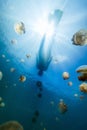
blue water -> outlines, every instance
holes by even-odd
[[[44,130],[45,127],[48,130],[87,130],[87,95],[85,94],[83,100],[80,100],[79,96],[84,94],[82,94],[79,89],[79,86],[82,82],[78,80],[76,71],[77,67],[83,65],[87,65],[87,46],[77,46],[73,45],[71,40],[74,33],[75,33],[81,29],[87,29],[87,0],[73,0],[69,1],[59,0],[29,0],[14,0],[16,1],[8,0],[0,0],[0,69],[3,73],[3,77],[0,83],[0,97],[2,97],[5,103],[5,107],[0,108],[0,124],[10,120],[15,120],[19,122],[24,126],[24,130]],[[55,10],[57,8],[63,10],[63,15],[61,20],[56,30],[56,34],[52,41],[52,57],[60,56],[59,60],[57,64],[52,60],[48,68],[41,77],[37,75],[38,71],[36,67],[36,56],[41,43],[42,35],[38,30],[39,26],[35,30],[35,24],[37,27],[38,19],[43,19],[44,14],[48,14],[51,11]],[[14,30],[14,24],[21,21],[25,24],[26,33],[22,35],[18,35]],[[63,99],[66,104],[67,104],[68,110],[65,114],[60,114],[58,110],[58,104],[60,99]],[[36,83],[38,80],[42,81],[43,86],[42,96],[41,98],[37,98],[38,90]],[[65,70],[70,73],[70,78],[66,81],[62,79],[62,74]],[[32,118],[36,110],[39,110],[39,115],[35,123],[32,122]],[[20,75],[26,75],[26,80],[23,84],[19,80]],[[68,81],[73,81],[73,86],[71,87],[67,86]],[[12,39],[17,39],[17,44],[11,44]],[[11,67],[13,67],[17,70],[11,74],[10,69]],[[32,58],[26,58],[26,54],[30,54]],[[20,63],[20,59],[24,59],[25,61],[24,63]],[[3,53],[7,57],[2,58]],[[54,105],[51,105],[51,101],[54,101]],[[10,62],[6,62],[7,59],[10,59]],[[78,93],[78,97],[73,96]],[[60,120],[56,121],[56,116]]]

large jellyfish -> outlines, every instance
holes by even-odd
[[[24,130],[21,124],[16,121],[9,121],[0,125],[0,130]]]

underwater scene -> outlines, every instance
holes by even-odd
[[[0,130],[87,130],[87,73],[87,0],[0,0]]]

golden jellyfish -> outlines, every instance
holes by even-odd
[[[76,69],[76,72],[80,74],[78,77],[79,80],[82,81],[87,81],[87,65],[83,65],[79,67]]]
[[[24,130],[22,125],[16,121],[9,121],[0,125],[0,130]]]
[[[26,80],[26,76],[22,75],[19,77],[19,81],[21,82],[25,82]]]
[[[81,45],[79,46],[87,45],[87,30],[83,29],[84,30],[81,30],[75,33],[73,36],[72,40],[74,45]]]
[[[68,110],[67,107],[68,106],[64,103],[65,102],[60,100],[59,104],[58,105],[58,109],[61,114],[63,114]]]
[[[20,23],[16,23],[14,26],[14,29],[17,34],[21,34],[20,35],[25,33],[25,26],[23,22],[18,22]]]
[[[82,83],[79,87],[81,92],[86,93],[87,93],[87,83]]]
[[[87,65],[81,65],[83,66],[79,66],[76,70],[76,72],[81,73],[87,73]]]
[[[68,72],[63,72],[62,76],[64,80],[69,79],[70,76]]]

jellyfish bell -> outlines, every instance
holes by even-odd
[[[16,23],[14,26],[14,29],[17,34],[21,34],[20,35],[25,33],[25,26],[23,22],[18,22],[20,23]]]
[[[0,107],[5,107],[5,103],[3,102],[1,102],[0,105]]]
[[[68,110],[67,107],[67,105],[63,102],[65,101],[60,101],[58,105],[58,109],[61,114],[63,114]]]
[[[21,82],[25,82],[26,80],[26,76],[22,75],[19,77],[19,81]]]
[[[78,79],[81,81],[87,81],[87,74],[85,74],[83,73],[82,75],[78,76]]]
[[[81,92],[86,93],[87,93],[87,83],[83,82],[85,83],[82,83],[79,87]]]
[[[81,45],[79,46],[87,45],[87,30],[83,29],[84,30],[81,30],[75,33],[73,36],[72,40],[74,45]]]
[[[10,121],[6,122],[0,125],[0,130],[24,130],[23,127],[19,122],[15,121]]]
[[[70,80],[68,83],[68,86],[72,86],[73,84]]]
[[[76,70],[76,72],[80,73],[84,73],[87,74],[87,65],[81,65],[83,66],[79,66]]]
[[[64,80],[69,79],[70,76],[68,72],[63,72],[62,76]]]
[[[78,77],[79,80],[82,81],[87,81],[87,65],[83,65],[79,67],[76,69],[76,72],[80,74]]]

